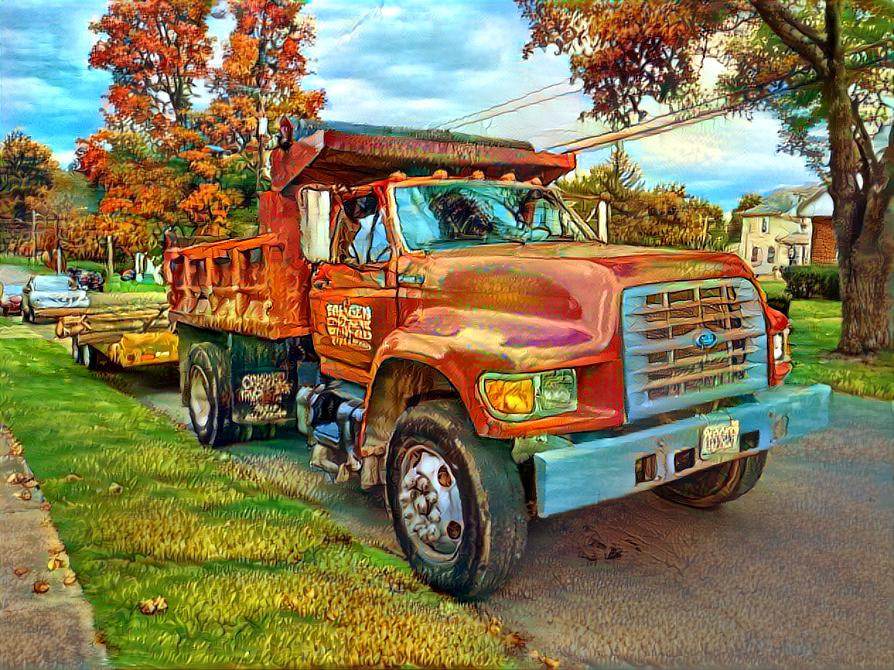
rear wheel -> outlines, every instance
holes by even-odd
[[[232,421],[232,394],[229,376],[229,365],[224,353],[217,347],[209,343],[202,343],[192,347],[188,358],[187,393],[190,418],[195,432],[200,442],[213,447],[220,446],[232,441],[235,431]]]
[[[752,489],[761,477],[766,463],[767,452],[763,451],[747,457],[727,462],[693,474],[679,480],[651,489],[659,496],[672,502],[695,508],[709,508],[737,499]]]
[[[495,590],[508,578],[523,552],[527,537],[527,518],[523,488],[517,467],[506,444],[476,436],[461,402],[444,400],[428,402],[409,409],[398,419],[387,456],[386,498],[398,540],[411,566],[423,580],[434,587],[464,598],[482,597]]]

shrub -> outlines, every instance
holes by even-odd
[[[789,266],[782,269],[782,274],[787,284],[786,292],[794,299],[826,298],[832,300],[840,300],[840,294],[838,268],[834,265],[809,265],[807,266]]]

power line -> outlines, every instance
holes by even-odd
[[[557,86],[570,83],[566,80],[562,80],[536,89],[522,95],[472,113],[457,117],[438,124],[433,127],[458,127],[493,117],[489,116],[480,119],[470,120],[454,126],[450,126],[456,122],[485,114],[510,104],[521,101],[533,95]],[[538,104],[549,100],[554,97],[558,97],[582,90],[581,88],[576,88],[578,89],[530,103],[501,113],[508,113],[515,111],[531,104]]]
[[[547,102],[555,99],[574,94],[580,93],[582,89],[579,88],[568,91],[543,98],[519,105],[510,109],[497,112],[457,124],[451,126],[451,129],[457,128],[474,123],[476,123],[508,114],[513,113],[522,109]]]

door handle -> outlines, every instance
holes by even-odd
[[[313,282],[313,288],[318,289],[324,289],[330,285],[330,280],[326,279],[318,280]]]
[[[398,281],[399,283],[416,285],[421,286],[424,282],[424,275],[418,274],[402,274],[398,276]]]

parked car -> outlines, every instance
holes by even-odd
[[[16,315],[22,313],[22,286],[9,284],[6,285],[0,284],[0,306],[3,316]]]
[[[43,316],[57,317],[72,313],[89,306],[90,301],[86,290],[77,287],[73,279],[67,275],[39,275],[31,278],[24,287],[22,293],[22,319],[26,322],[34,322]]]
[[[67,270],[68,274],[76,282],[77,287],[90,291],[95,291],[102,292],[104,289],[104,276],[99,272],[73,267]]]

